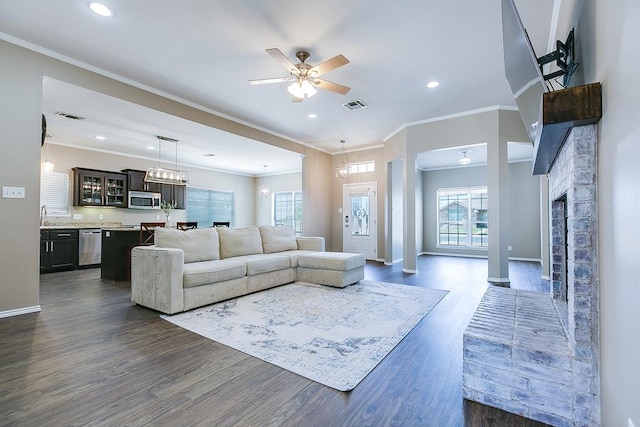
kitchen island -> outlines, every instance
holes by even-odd
[[[101,278],[116,281],[123,281],[130,280],[130,254],[132,248],[139,245],[139,236],[140,234],[138,226],[124,226],[120,227],[111,227],[102,229],[102,249]]]

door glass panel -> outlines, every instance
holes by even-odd
[[[369,208],[370,198],[368,194],[350,194],[351,204],[351,213],[352,217],[351,234],[353,236],[369,236],[370,232],[370,212]]]

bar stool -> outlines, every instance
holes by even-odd
[[[178,222],[176,223],[177,229],[185,231],[185,230],[196,229],[198,223],[196,222]]]
[[[223,222],[214,221],[213,223],[213,227],[224,227],[228,228],[230,227],[230,223],[229,221]]]
[[[154,245],[154,234],[155,228],[161,227],[165,227],[165,222],[141,222],[140,224],[139,245]]]

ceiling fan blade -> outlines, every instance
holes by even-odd
[[[322,79],[313,79],[312,82],[315,86],[320,88],[338,93],[344,95],[349,92],[351,88],[346,86],[335,83]]]
[[[297,79],[293,77],[280,77],[278,78],[261,79],[253,80],[249,80],[249,84],[253,85],[257,85],[275,83],[279,83],[293,81]]]
[[[341,54],[336,56],[313,67],[310,71],[312,76],[319,76],[323,74],[345,65],[349,63],[349,60]]]
[[[291,61],[277,48],[270,48],[265,51],[273,58],[286,68],[290,72],[293,74],[299,74],[299,71],[295,64]]]

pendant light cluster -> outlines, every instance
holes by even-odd
[[[178,140],[172,138],[161,136],[157,136],[158,144],[158,167],[149,167],[144,178],[145,182],[163,183],[167,184],[182,185],[186,185],[188,182],[188,172],[183,170],[179,170],[177,159],[178,159],[177,146]],[[163,141],[174,142],[176,147],[175,158],[175,169],[163,168],[161,166],[161,142]]]

